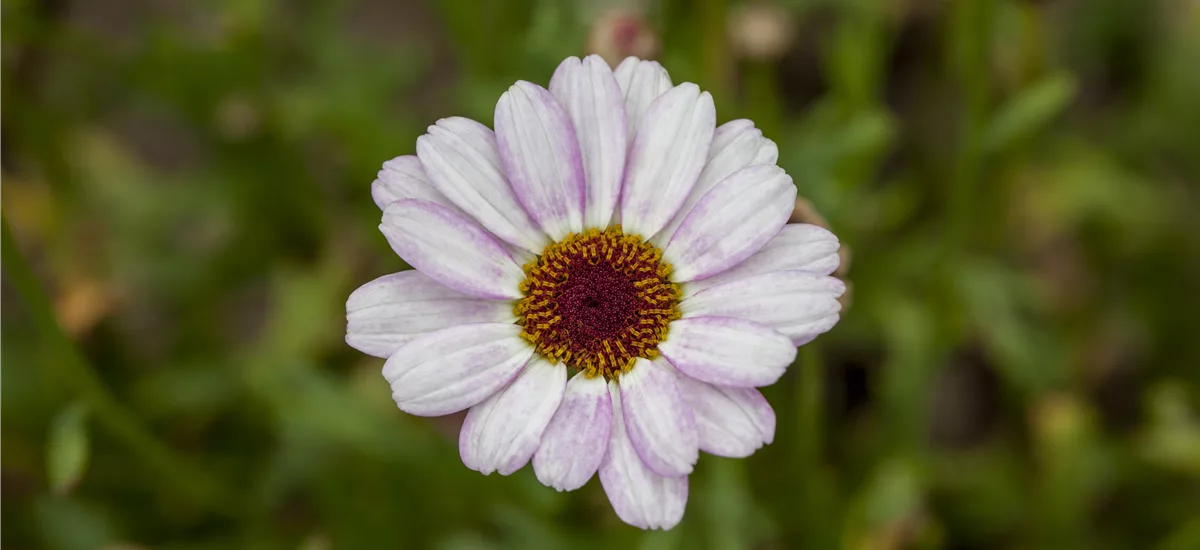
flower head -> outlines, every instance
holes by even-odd
[[[347,343],[364,352],[388,359],[382,369],[398,408],[415,415],[438,416],[469,409],[458,443],[464,464],[483,473],[511,474],[531,461],[539,481],[558,490],[577,490],[596,473],[619,518],[641,528],[671,528],[681,519],[687,500],[687,477],[701,452],[744,458],[774,438],[775,413],[755,387],[773,384],[795,358],[796,348],[831,328],[838,320],[843,283],[829,276],[838,265],[838,241],[829,231],[813,225],[786,225],[797,196],[792,180],[776,165],[777,149],[750,121],[736,120],[717,127],[712,98],[690,82],[675,86],[658,63],[628,57],[614,72],[598,56],[563,61],[546,89],[527,82],[517,82],[498,100],[493,130],[465,118],[441,119],[417,140],[417,155],[387,161],[371,188],[383,215],[380,229],[398,255],[416,269],[378,278],[355,291],[347,302]]]

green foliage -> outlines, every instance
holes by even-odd
[[[570,2],[563,0],[395,2],[356,0],[109,3],[3,0],[3,366],[0,390],[3,487],[0,546],[45,549],[408,548],[466,549],[609,548],[1073,548],[1200,548],[1200,291],[1200,154],[1200,4],[1174,0],[904,2],[780,0],[792,19],[790,48],[776,58],[748,58],[729,37],[734,1]],[[596,480],[568,495],[541,486],[528,468],[508,477],[479,475],[461,466],[456,419],[411,418],[395,408],[375,360],[344,345],[344,300],[357,285],[405,267],[380,236],[368,186],[383,160],[413,152],[416,138],[439,117],[462,115],[490,123],[499,93],[520,78],[544,85],[563,56],[584,54],[592,24],[607,5],[643,6],[675,82],[694,81],[714,93],[720,122],[748,116],[779,146],[780,162],[846,247],[850,296],[838,327],[802,349],[797,365],[765,394],[779,416],[775,442],[746,460],[701,457],[683,524],[671,532],[642,533],[617,520]]]
[[[82,478],[86,470],[90,449],[86,406],[77,402],[65,409],[55,417],[49,431],[48,438],[47,456],[48,460],[47,471],[50,489],[56,494],[62,495],[70,492]]]

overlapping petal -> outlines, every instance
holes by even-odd
[[[631,142],[639,129],[645,113],[655,100],[672,88],[672,82],[666,70],[657,61],[644,61],[634,57],[628,57],[622,61],[613,73],[623,95],[627,121],[628,138]]]
[[[560,406],[543,434],[541,444],[533,458],[533,465],[537,478],[544,484],[560,491],[571,491],[582,487],[596,472],[607,451],[613,419],[613,409],[607,383],[602,376],[590,377],[580,371],[569,381]]]
[[[793,224],[784,226],[779,233],[758,251],[741,263],[717,275],[688,283],[683,288],[684,296],[689,296],[710,287],[762,274],[788,270],[805,271],[821,275],[828,275],[834,272],[839,264],[838,250],[840,245],[836,236],[824,228],[808,224]]]
[[[735,172],[749,166],[764,164],[775,164],[778,158],[778,149],[774,142],[764,137],[751,121],[740,118],[717,127],[708,155],[708,160],[696,184],[681,207],[668,224],[655,238],[655,243],[662,247],[666,245],[687,216],[704,195],[718,183]]]
[[[667,340],[659,344],[659,350],[680,372],[702,381],[717,385],[739,387],[766,386],[774,383],[795,359],[796,349],[789,338],[770,328],[752,321],[728,317],[704,316],[678,320],[672,323]]]
[[[417,140],[417,153],[432,186],[491,233],[505,241],[538,254],[549,241],[522,206],[507,179],[502,165],[494,133],[485,126],[475,121],[460,117],[451,117],[440,120]]]
[[[775,412],[759,391],[753,388],[741,388],[712,385],[681,374],[678,383],[695,416],[700,449],[714,455],[737,458],[750,456],[760,447],[773,441],[776,423]]]
[[[459,440],[460,456],[467,467],[487,475],[494,472],[509,476],[525,465],[537,450],[544,431],[559,407],[566,383],[566,370],[563,366],[551,364],[539,356],[529,362],[519,376],[509,385],[470,409],[462,427]]]
[[[751,320],[772,328],[789,337],[797,345],[810,341],[818,335],[830,329],[836,323],[840,309],[838,299],[845,290],[845,284],[836,278],[800,271],[779,271],[728,282],[709,288],[682,301],[680,307],[685,318],[710,315],[732,317]]]
[[[347,343],[362,352],[386,359],[401,346],[422,334],[458,325],[474,323],[515,321],[511,302],[479,299],[453,290],[414,270],[386,275],[365,284],[354,291],[347,300]]]
[[[621,222],[626,232],[650,238],[661,230],[678,210],[694,186],[705,164],[715,128],[715,110],[711,96],[692,83],[684,83],[663,94],[648,109],[632,142],[623,183],[620,206]]]
[[[688,492],[688,480],[686,476],[664,477],[649,469],[640,458],[627,434],[617,382],[611,382],[609,388],[613,404],[613,420],[610,441],[607,452],[599,469],[601,483],[617,515],[626,523],[644,529],[671,529],[681,520],[686,507]]]
[[[533,348],[519,337],[520,327],[506,322],[462,325],[425,334],[400,347],[385,363],[382,373],[391,385],[393,399],[402,411],[421,416],[440,416],[460,411],[477,404],[508,384],[529,361],[534,352]]]
[[[432,186],[418,158],[413,155],[395,157],[384,163],[371,186],[372,199],[382,211],[391,202],[404,199],[418,199],[443,205],[457,210],[453,203]]]
[[[690,474],[698,457],[697,434],[693,414],[676,382],[676,377],[670,367],[659,364],[661,358],[655,361],[639,357],[631,369],[620,376],[620,388],[627,433],[636,451],[646,466],[660,475],[671,477]]]
[[[495,108],[496,137],[502,164],[520,203],[546,234],[556,241],[582,230],[585,193],[584,172],[579,145],[571,119],[547,89],[521,80],[502,95]]]
[[[796,191],[791,179],[781,168],[773,165],[755,165],[738,171],[722,180],[699,201],[679,227],[664,251],[664,258],[674,266],[673,278],[680,282],[702,279],[717,274],[738,264],[760,249],[780,231],[794,207]]]
[[[592,54],[581,61],[574,57],[564,60],[555,72],[548,88],[569,116],[574,127],[586,180],[584,227],[605,228],[612,218],[619,195],[628,147],[628,128],[622,91],[606,62],[598,56]]]
[[[482,228],[446,207],[426,201],[407,199],[391,203],[384,212],[380,228],[395,252],[410,265],[449,288],[477,297],[491,299],[514,299],[522,296],[518,287],[524,276],[523,270],[506,251],[504,247]]]

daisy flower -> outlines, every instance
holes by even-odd
[[[743,458],[773,439],[776,417],[757,387],[773,384],[795,359],[796,348],[831,328],[838,321],[843,283],[829,276],[838,265],[836,236],[814,225],[785,225],[796,201],[796,187],[777,164],[778,149],[747,119],[717,125],[712,97],[690,82],[675,86],[659,63],[628,57],[614,71],[598,56],[565,59],[546,88],[521,80],[508,89],[496,104],[493,130],[476,121],[455,117],[438,120],[416,143],[417,154],[387,161],[371,186],[373,198],[383,212],[380,229],[395,252],[416,270],[386,275],[357,289],[347,300],[347,343],[366,353],[387,359],[382,370],[398,408],[413,415],[438,416],[469,409],[458,441],[463,464],[482,473],[512,474],[531,461],[538,480],[560,491],[577,490],[596,473],[619,519],[643,529],[669,529],[681,520],[688,496],[688,477],[701,452]]]

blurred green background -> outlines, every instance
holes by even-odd
[[[720,0],[329,1],[3,0],[3,214],[2,545],[7,549],[435,548],[440,549],[634,548],[995,549],[1200,549],[1200,14],[1197,0],[785,0],[749,3]],[[720,121],[749,116],[780,146],[780,163],[850,251],[850,299],[839,326],[802,350],[789,374],[765,392],[779,416],[776,441],[747,460],[700,459],[683,523],[672,532],[643,533],[618,521],[597,482],[565,495],[539,485],[529,468],[509,477],[483,477],[461,466],[456,447],[457,419],[417,419],[396,410],[375,360],[344,345],[344,300],[355,286],[404,267],[379,234],[368,187],[383,160],[414,151],[415,138],[440,116],[465,115],[490,123],[495,100],[517,78],[545,84],[559,60],[591,51],[656,56],[677,82],[694,81],[715,95]]]

